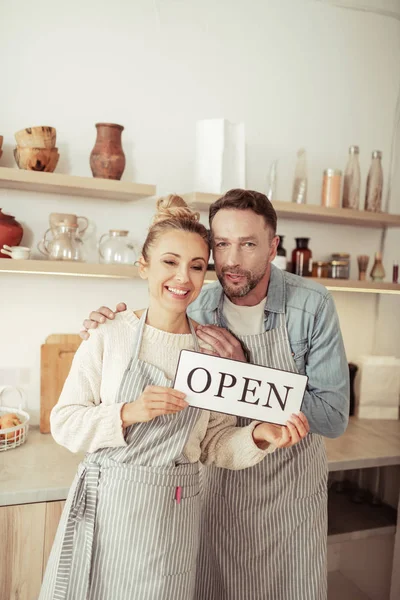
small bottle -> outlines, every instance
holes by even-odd
[[[266,195],[270,202],[272,202],[276,200],[276,192],[277,170],[277,160],[274,160],[270,167],[268,181],[267,189],[267,193]]]
[[[381,165],[382,152],[378,151],[373,151],[372,156],[372,161],[367,179],[365,202],[365,210],[375,212],[381,212],[382,206],[383,176],[382,163]]]
[[[351,146],[349,149],[349,157],[344,176],[342,202],[342,207],[357,210],[359,209],[360,189],[360,183],[361,179],[359,161],[358,157],[359,153],[359,146]]]
[[[382,262],[382,255],[380,252],[376,252],[378,253],[375,253],[375,259],[374,264],[370,273],[370,275],[373,281],[383,281],[385,276],[385,271]]]
[[[280,238],[277,250],[277,254],[275,258],[272,262],[272,264],[273,264],[282,270],[286,270],[287,268],[287,254],[286,250],[283,246],[283,242],[284,236],[279,236]]]
[[[309,238],[295,238],[296,244],[296,248],[292,252],[292,272],[297,275],[307,277],[311,277],[312,273],[312,251],[308,248]]]
[[[393,265],[392,282],[396,284],[400,283],[399,282],[399,266],[397,261],[395,261]]]
[[[342,172],[337,169],[326,169],[323,174],[322,199],[322,206],[334,208],[340,208],[340,200],[341,182]]]
[[[306,203],[307,199],[307,170],[306,153],[305,149],[300,149],[297,154],[297,160],[295,172],[295,177],[293,187],[292,198],[292,202],[302,204]]]

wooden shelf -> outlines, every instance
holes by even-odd
[[[348,280],[313,278],[307,278],[307,279],[321,284],[331,291],[351,292],[362,293],[385,294],[400,294],[400,284],[380,282],[356,281]],[[215,271],[207,271],[205,283],[211,283],[217,279]]]
[[[328,496],[328,537],[329,543],[338,543],[353,540],[364,539],[384,535],[395,535],[396,531],[397,511],[389,505],[383,504],[379,506],[372,505],[368,503],[356,504],[351,501],[351,497],[349,493],[338,493],[330,489]]]
[[[323,285],[329,290],[334,291],[363,293],[386,294],[400,294],[400,284],[387,283],[383,282],[375,282],[361,281],[324,279],[312,278],[312,280]]]
[[[0,187],[4,188],[25,190],[37,192],[60,194],[129,202],[156,195],[156,186],[152,185],[96,178],[74,176],[54,173],[48,173],[0,167]]]
[[[19,273],[43,275],[58,275],[106,278],[129,279],[135,278],[139,275],[135,266],[95,264],[63,261],[39,260],[20,260],[4,259],[0,258],[0,272],[13,273]],[[370,293],[389,294],[400,294],[400,284],[364,282],[340,280],[324,279],[312,279],[315,281],[322,284],[330,290],[337,291]],[[217,279],[215,271],[207,271],[205,283],[211,283]]]
[[[384,213],[374,213],[362,210],[358,211],[349,209],[333,208],[329,208],[318,205],[308,204],[297,204],[289,202],[274,201],[273,204],[279,218],[286,219],[293,219],[305,221],[312,221],[372,228],[400,227],[400,215]],[[189,202],[198,210],[208,210],[211,203],[218,199],[221,195],[194,192],[186,194],[183,197]]]
[[[138,277],[138,272],[137,267],[128,265],[117,265],[95,264],[63,261],[41,260],[24,260],[0,259],[0,272],[39,275],[47,275],[70,276],[100,278],[129,279]]]

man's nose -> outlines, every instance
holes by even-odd
[[[225,256],[226,262],[226,264],[231,266],[240,264],[240,260],[239,253],[238,249],[234,246],[232,245]]]

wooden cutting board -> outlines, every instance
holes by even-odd
[[[50,413],[52,409],[57,402],[70,369],[74,355],[82,340],[79,335],[71,334],[52,334],[46,338],[46,342],[41,347],[41,393],[40,416],[40,429],[41,433],[50,433]]]

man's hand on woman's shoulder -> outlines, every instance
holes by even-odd
[[[83,329],[79,333],[80,337],[84,340],[89,339],[90,335],[90,329],[95,329],[98,325],[106,322],[106,319],[113,319],[116,313],[125,311],[127,307],[125,303],[122,302],[117,305],[114,313],[110,308],[103,306],[96,310],[91,312],[88,319],[83,320]]]

